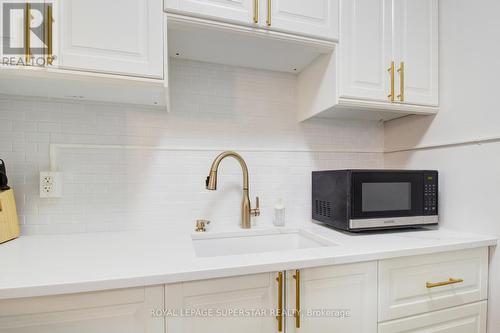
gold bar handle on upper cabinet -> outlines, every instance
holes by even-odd
[[[259,21],[259,0],[254,0],[254,14],[253,21],[254,23],[258,23]]]
[[[47,56],[47,65],[52,65],[54,59],[53,56],[53,8],[51,4],[48,4],[46,10],[46,28]]]
[[[400,62],[400,66],[398,70],[400,81],[400,94],[397,96],[400,102],[404,102],[405,96],[405,66],[404,62]]]
[[[271,26],[272,24],[271,12],[272,10],[272,0],[268,0],[267,5],[267,18],[266,22],[267,26]]]
[[[301,310],[300,293],[300,270],[296,270],[294,275],[293,278],[295,279],[296,305],[295,314],[294,312],[296,328],[300,328],[300,314]]]
[[[431,282],[426,282],[426,288],[429,288],[427,289],[443,286],[460,283],[464,282],[464,280],[462,279],[458,279],[450,278],[446,281],[433,283]]]
[[[395,98],[395,86],[394,82],[395,78],[395,65],[394,61],[392,61],[390,66],[388,69],[388,70],[390,77],[390,93],[388,96],[389,100],[392,102],[394,102]]]
[[[283,331],[283,273],[279,271],[277,279],[276,280],[278,283],[278,305],[277,314],[276,318],[278,322],[278,331],[281,332]]]
[[[31,7],[30,3],[26,3],[25,5],[24,14],[24,34],[25,58],[26,66],[29,62],[31,57],[31,38],[30,40],[31,34],[31,30],[30,32],[31,24]]]

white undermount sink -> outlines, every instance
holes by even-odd
[[[278,252],[292,250],[312,248],[335,246],[338,245],[325,238],[301,229],[271,229],[267,230],[247,230],[235,232],[229,232],[194,234],[192,236],[193,245],[197,257],[209,257],[235,255],[268,252]]]

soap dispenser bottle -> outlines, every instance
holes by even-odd
[[[282,199],[279,199],[275,205],[274,208],[274,220],[273,222],[274,226],[281,227],[285,225],[285,207]]]

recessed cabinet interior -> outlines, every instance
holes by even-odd
[[[310,1],[286,0],[279,1],[255,0],[224,1],[165,0],[165,7],[168,17],[168,50],[171,57],[229,65],[293,73],[299,73],[319,56],[333,52],[338,39],[339,7],[338,0],[314,0]]]

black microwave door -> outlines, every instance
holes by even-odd
[[[417,216],[423,215],[423,187],[422,174],[413,172],[367,172],[353,173],[352,178],[352,218],[357,219]]]

